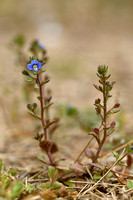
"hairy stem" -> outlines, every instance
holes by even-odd
[[[45,127],[44,113],[43,97],[42,85],[41,84],[39,74],[37,74],[37,80],[39,87],[40,99],[41,113],[41,121],[44,132],[44,139],[47,140],[47,133]]]
[[[98,158],[102,148],[107,136],[107,128],[106,130],[107,126],[107,104],[106,89],[106,84],[105,75],[103,75],[103,107],[104,105],[103,114],[103,122],[102,123],[104,127],[103,129],[104,133],[103,131],[103,137],[100,143],[95,157],[93,161],[94,162],[96,162]]]
[[[40,99],[41,113],[41,119],[42,125],[44,132],[44,140],[48,141],[47,132],[47,130],[46,125],[47,125],[44,118],[44,104],[45,102],[42,88],[43,86],[41,84],[40,77],[38,73],[37,75],[37,80],[39,87]],[[54,166],[55,164],[53,160],[53,159],[52,155],[50,151],[46,152],[47,154],[51,165]]]
[[[53,160],[53,159],[52,155],[50,151],[48,151],[47,154],[51,165],[54,166],[56,165]]]

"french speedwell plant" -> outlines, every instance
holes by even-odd
[[[120,104],[119,103],[115,103],[115,105],[111,108],[109,110],[108,106],[108,102],[109,100],[112,96],[110,93],[111,89],[112,90],[115,83],[116,82],[110,82],[109,79],[111,75],[112,74],[108,74],[108,66],[104,65],[100,65],[99,67],[98,65],[97,76],[98,76],[100,85],[99,86],[94,84],[94,86],[97,90],[101,92],[103,97],[102,100],[99,98],[95,100],[95,109],[97,114],[101,120],[101,123],[99,128],[93,128],[92,132],[89,133],[89,135],[91,135],[96,139],[98,146],[98,147],[94,154],[91,152],[92,157],[91,158],[93,163],[99,162],[98,161],[98,159],[100,155],[102,149],[107,139],[107,137],[111,135],[115,130],[116,123],[113,121],[110,123],[109,124],[108,118],[113,114],[119,112],[119,108]]]
[[[51,134],[54,126],[55,128],[58,122],[58,119],[53,119],[55,120],[50,121],[49,112],[49,110],[52,104],[51,99],[52,98],[50,92],[50,90],[48,90],[45,88],[44,88],[46,84],[50,81],[48,76],[47,75],[43,76],[46,70],[42,68],[46,64],[45,60],[38,60],[37,58],[33,57],[32,57],[29,62],[27,66],[28,71],[26,70],[25,69],[22,73],[26,76],[28,76],[29,77],[25,80],[29,82],[34,82],[35,87],[38,89],[39,97],[38,95],[37,99],[40,103],[40,108],[38,111],[37,107],[38,107],[37,103],[28,104],[27,107],[30,112],[28,113],[31,115],[41,121],[43,133],[37,133],[35,137],[35,139],[39,141],[39,146],[40,146],[42,150],[44,150],[47,155],[49,162],[43,160],[44,163],[48,165],[55,166],[56,166],[56,162],[54,161],[53,156],[52,154],[56,152],[57,150],[57,146],[52,140]]]

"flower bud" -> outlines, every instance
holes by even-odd
[[[98,68],[98,70],[97,70],[100,75],[106,75],[108,71],[108,66],[104,65],[99,65]]]
[[[115,127],[116,123],[116,122],[113,121],[110,125],[110,129],[111,128]]]
[[[94,128],[93,130],[98,136],[99,134],[99,129],[98,128]]]
[[[117,103],[113,106],[113,108],[117,108],[121,105],[118,103]]]
[[[101,100],[101,98],[100,100],[99,98],[95,100],[95,104],[100,104]]]

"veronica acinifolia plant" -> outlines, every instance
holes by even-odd
[[[27,107],[29,111],[29,114],[41,121],[43,133],[37,133],[35,137],[35,139],[39,141],[39,146],[40,146],[42,150],[44,150],[47,155],[48,159],[42,161],[46,164],[49,165],[56,166],[56,163],[53,158],[52,154],[56,152],[57,150],[57,146],[52,140],[52,134],[58,125],[59,120],[56,118],[52,120],[50,120],[49,110],[52,104],[51,99],[52,99],[50,90],[46,88],[44,90],[45,85],[50,81],[48,76],[47,75],[43,75],[46,70],[42,68],[46,63],[46,59],[45,55],[46,51],[43,50],[41,59],[40,60],[36,57],[32,57],[28,63],[27,68],[30,71],[24,70],[22,73],[27,77],[26,81],[29,82],[33,82],[35,86],[38,90],[39,96],[37,97],[37,101],[38,99],[40,103],[39,109],[37,103],[28,104]],[[31,50],[34,55],[38,56],[38,52],[43,48],[39,46],[37,46],[38,44],[36,41],[32,43],[32,47]]]
[[[108,100],[113,96],[109,93],[112,89],[115,82],[109,82],[109,77],[110,79],[111,74],[108,75],[108,66],[104,65],[100,65],[99,67],[98,65],[97,76],[98,76],[100,85],[98,86],[94,84],[94,86],[97,90],[101,92],[103,97],[103,101],[99,98],[95,100],[95,109],[97,114],[101,120],[101,124],[99,128],[94,128],[92,132],[88,133],[91,135],[96,139],[98,146],[97,150],[94,155],[93,153],[92,159],[91,157],[93,163],[98,162],[98,159],[100,155],[102,148],[106,141],[107,137],[111,135],[115,130],[116,123],[113,120],[110,124],[108,121],[108,118],[113,114],[119,112],[118,107],[119,109],[120,104],[118,103],[117,103],[110,109],[108,109],[107,102],[108,104]]]

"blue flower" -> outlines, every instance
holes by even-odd
[[[133,150],[133,147],[131,147],[131,150]]]
[[[34,60],[32,60],[30,64],[27,65],[28,70],[32,71],[33,69],[36,73],[42,66],[42,63],[37,61],[35,58]]]

